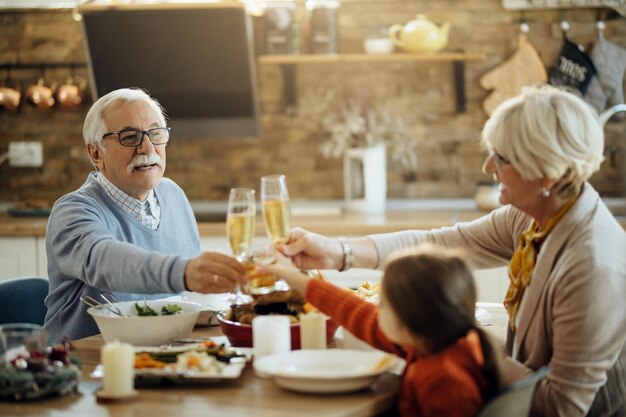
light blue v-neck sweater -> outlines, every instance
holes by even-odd
[[[152,231],[117,206],[91,174],[79,189],[60,198],[54,205],[48,223],[46,235],[46,247],[50,285],[49,293],[46,299],[47,313],[44,326],[49,333],[49,343],[59,342],[65,334],[72,340],[96,334],[98,330],[94,320],[86,313],[87,307],[78,299],[85,294],[99,300],[99,292],[104,289],[112,292],[122,301],[160,298],[168,294],[184,291],[184,270],[189,259],[200,254],[201,250],[197,225],[188,201],[182,189],[169,179],[163,177],[155,192],[161,206],[161,220],[157,231]]]

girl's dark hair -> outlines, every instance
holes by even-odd
[[[425,338],[430,342],[430,348],[436,352],[454,343],[473,329],[477,331],[480,339],[484,360],[483,370],[487,379],[487,400],[495,395],[499,388],[498,370],[495,351],[484,331],[478,328],[475,319],[476,291],[472,272],[460,252],[430,245],[426,245],[419,248],[400,252],[387,261],[383,279],[382,290],[392,309],[401,321],[412,333]]]

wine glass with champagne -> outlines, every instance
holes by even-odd
[[[255,190],[248,188],[231,188],[229,196],[227,214],[227,234],[229,243],[234,256],[240,261],[244,260],[247,252],[251,245],[254,234],[255,228],[256,205],[255,204]],[[231,300],[235,304],[243,304],[251,302],[251,298],[242,292],[239,284],[236,285],[235,294]]]
[[[261,178],[261,200],[263,217],[267,234],[274,244],[280,243],[286,239],[290,228],[290,204],[285,175],[270,175]]]
[[[272,245],[276,245],[286,240],[290,227],[290,207],[289,196],[287,188],[286,179],[284,175],[271,175],[261,177],[261,195],[262,211],[266,232],[271,241],[270,250],[270,254],[273,250]],[[270,291],[280,291],[288,289],[288,285],[283,281],[277,281],[273,275],[271,280],[266,277],[261,280],[250,280],[249,291],[253,293],[264,293]],[[271,259],[272,255],[265,257],[256,255],[255,263],[261,265],[268,262],[258,259],[263,258]]]

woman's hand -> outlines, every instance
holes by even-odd
[[[266,271],[274,274],[281,279],[284,279],[292,289],[298,292],[304,297],[306,294],[306,288],[309,282],[312,278],[307,275],[296,268],[289,258],[286,257],[277,251],[275,263],[257,268],[262,271]]]
[[[190,291],[205,293],[218,293],[231,292],[234,290],[237,283],[242,284],[245,282],[245,277],[246,271],[243,265],[234,258],[217,252],[204,252],[197,257],[191,259],[186,265],[184,278],[186,288]]]
[[[279,246],[278,248],[282,253],[290,258],[295,266],[300,269],[340,269],[343,265],[343,250],[341,245],[337,239],[329,238],[306,230],[301,228],[292,228],[289,233],[286,242]]]

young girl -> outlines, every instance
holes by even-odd
[[[379,308],[328,282],[312,279],[295,268],[289,259],[279,254],[277,263],[263,268],[284,278],[292,288],[302,293],[308,301],[359,338],[376,348],[398,355],[408,361],[399,394],[398,406],[401,416],[424,416],[470,417],[475,415],[486,401],[498,391],[498,382],[495,355],[483,331],[477,327],[475,320],[475,308],[476,294],[471,271],[461,256],[456,252],[437,247],[431,246],[400,252],[387,261],[383,278]]]

